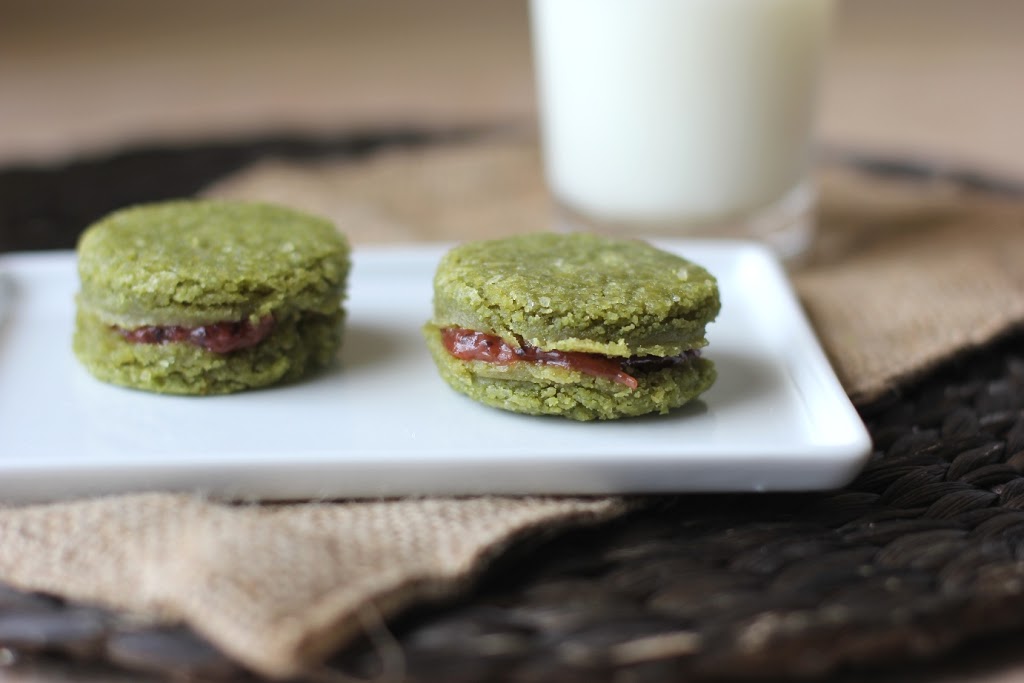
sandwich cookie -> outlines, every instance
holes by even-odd
[[[439,263],[434,280],[434,316],[423,329],[427,343],[442,378],[456,390],[490,406],[533,415],[557,415],[577,420],[601,420],[665,412],[691,401],[711,386],[716,376],[713,363],[699,354],[706,344],[705,329],[720,310],[719,292],[715,278],[699,265],[641,242],[576,233],[572,234],[535,234],[462,244],[446,254]]]
[[[175,201],[127,208],[112,214],[84,231],[78,245],[79,292],[73,350],[90,373],[106,382],[160,393],[200,395],[229,393],[296,379],[311,369],[332,362],[340,343],[344,312],[341,305],[350,264],[347,240],[326,220],[274,205],[208,201]]]

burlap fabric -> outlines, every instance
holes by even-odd
[[[867,175],[837,164],[822,170],[821,236],[810,261],[793,273],[794,284],[852,400],[867,401],[958,352],[988,341],[1024,320],[1024,212],[1021,203],[968,194],[939,178],[929,185]],[[214,186],[211,195],[285,202],[333,218],[358,243],[419,239],[448,240],[503,236],[551,226],[551,209],[542,177],[538,147],[529,140],[507,139],[486,143],[391,151],[358,163],[302,165],[268,161]]]
[[[285,676],[309,671],[334,647],[412,602],[443,597],[464,588],[491,557],[517,537],[615,517],[628,507],[620,499],[510,498],[437,499],[237,506],[176,495],[150,494],[0,510],[0,579],[17,586],[123,609],[153,620],[184,621],[241,662],[268,676]],[[845,172],[828,172],[824,184],[824,235],[814,261],[793,275],[796,285],[850,394],[858,401],[872,400],[963,349],[987,341],[1024,321],[1024,207],[1015,202],[965,196],[943,187],[897,186]],[[333,217],[356,242],[496,236],[545,227],[549,214],[535,147],[527,141],[498,142],[395,151],[356,162],[296,166],[268,163],[210,189],[212,194],[279,201]]]

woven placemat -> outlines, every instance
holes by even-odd
[[[423,607],[387,624],[372,612],[361,615],[367,638],[338,654],[317,678],[345,676],[418,680],[651,680],[827,674],[842,666],[934,655],[973,636],[1024,625],[1024,576],[1017,538],[1024,539],[1024,486],[1017,471],[1024,459],[1024,341],[1019,334],[938,369],[920,386],[870,392],[874,402],[861,404],[878,449],[864,476],[844,491],[829,494],[777,496],[692,496],[642,499],[638,512],[594,531],[533,536],[512,549],[459,601]],[[40,662],[32,652],[168,675],[224,679],[246,673],[187,628],[136,622],[122,615],[2,588],[0,608],[0,661]],[[85,219],[63,215],[55,221],[61,241],[46,246],[68,246]]]

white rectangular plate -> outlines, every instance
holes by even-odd
[[[445,247],[363,248],[354,252],[344,348],[336,368],[295,384],[228,396],[195,398],[157,395],[100,384],[79,365],[70,350],[77,280],[73,253],[18,254],[0,257],[0,273],[6,273],[6,306],[0,301],[0,502],[25,502],[141,490],[198,491],[231,499],[282,499],[444,494],[587,494],[661,492],[811,490],[842,486],[857,473],[871,447],[866,430],[838,383],[778,263],[760,246],[727,242],[659,243],[704,265],[719,277],[723,311],[709,329],[706,356],[716,362],[720,378],[703,399],[669,415],[596,423],[518,415],[482,406],[450,390],[437,375],[419,331],[431,312],[432,274]]]

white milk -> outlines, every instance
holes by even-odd
[[[552,193],[567,208],[604,222],[696,224],[746,214],[776,202],[800,184],[808,169],[816,85],[832,8],[832,0],[530,0],[546,172]]]

